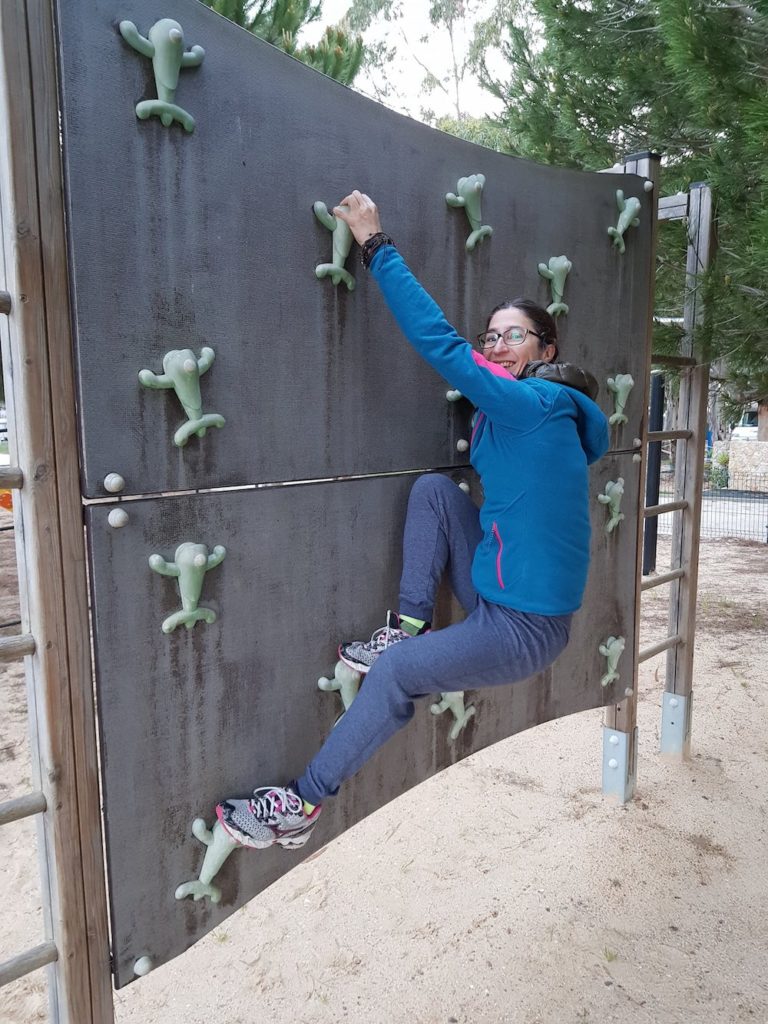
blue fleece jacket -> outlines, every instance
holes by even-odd
[[[470,461],[480,476],[485,496],[479,516],[484,535],[475,554],[472,571],[474,587],[486,600],[522,611],[548,615],[563,615],[577,610],[581,603],[588,570],[590,531],[587,466],[605,454],[609,443],[607,417],[591,399],[568,386],[534,378],[519,380],[475,351],[447,321],[439,307],[418,282],[393,246],[384,246],[375,253],[370,269],[402,331],[421,355],[453,386],[476,406],[470,446]]]

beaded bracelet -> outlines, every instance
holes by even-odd
[[[375,254],[383,245],[395,245],[394,240],[383,232],[378,232],[367,239],[361,246],[361,262],[364,268],[368,269]]]

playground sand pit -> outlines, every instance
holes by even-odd
[[[719,541],[702,543],[692,760],[685,764],[666,764],[657,755],[665,655],[641,665],[638,714],[640,734],[637,797],[625,807],[610,806],[601,797],[601,711],[588,712],[541,726],[483,751],[389,805],[296,868],[180,958],[114,996],[117,1024],[232,1024],[352,1021],[358,1024],[605,1024],[616,1021],[644,1024],[768,1022],[768,876],[766,865],[768,598],[768,546]],[[4,903],[0,960],[44,939],[32,825],[26,821],[6,826],[0,874]],[[30,785],[23,675],[17,666],[3,666],[0,675],[0,800],[18,795]],[[38,972],[0,991],[0,1021],[11,1024],[48,1020],[44,973]],[[643,645],[666,635],[666,586],[643,596]],[[3,622],[13,608],[11,533],[0,533]],[[659,571],[669,563],[668,542],[660,540]]]

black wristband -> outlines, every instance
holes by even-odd
[[[395,245],[394,240],[383,232],[379,232],[367,238],[361,247],[361,262],[364,268],[368,269],[375,254],[383,245]]]

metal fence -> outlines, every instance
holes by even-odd
[[[727,467],[715,465],[707,468],[702,499],[701,538],[734,538],[768,543],[768,473],[730,473]],[[660,498],[661,502],[674,500],[674,463],[665,463],[662,467]],[[672,530],[673,513],[668,513],[659,517],[659,533],[669,535]]]

